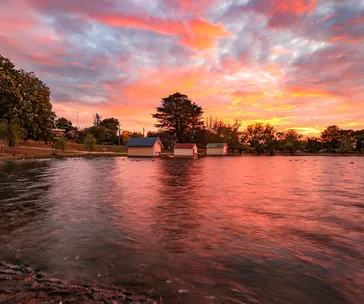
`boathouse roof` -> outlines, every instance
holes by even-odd
[[[174,147],[174,149],[193,149],[196,144],[194,143],[177,143]]]
[[[126,147],[152,147],[159,141],[162,146],[163,148],[163,146],[159,138],[160,137],[145,137],[141,138],[129,138],[131,139],[127,142]]]
[[[226,143],[208,143],[206,146],[206,148],[222,148],[226,145],[228,144]]]

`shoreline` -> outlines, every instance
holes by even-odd
[[[76,283],[66,278],[57,278],[51,277],[42,272],[36,272],[32,269],[23,265],[16,265],[0,261],[0,303],[47,303],[84,303],[95,304],[108,303],[112,304],[123,303],[136,303],[155,304],[158,302],[147,295],[138,295],[125,289],[112,286],[97,285],[86,283]]]
[[[89,153],[85,152],[78,153],[72,152],[59,152],[52,154],[46,154],[41,153],[33,154],[0,154],[0,161],[11,161],[45,159],[51,159],[74,158],[83,158],[106,157],[128,157],[128,153],[104,152],[93,152]],[[364,153],[360,154],[359,153],[351,154],[320,153],[298,153],[293,155],[287,154],[280,154],[272,155],[262,154],[258,156],[252,153],[244,153],[240,155],[238,154],[233,154],[222,156],[207,156],[203,154],[198,155],[198,158],[211,157],[215,158],[234,157],[275,157],[364,157]],[[162,153],[160,157],[153,157],[156,158],[175,158],[173,153]]]

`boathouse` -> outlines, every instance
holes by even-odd
[[[126,146],[128,149],[128,156],[134,156],[145,157],[145,156],[149,157],[153,157],[160,156],[163,145],[159,138],[160,137],[144,137],[142,138],[132,138],[127,142]]]
[[[190,157],[197,156],[198,152],[198,149],[196,144],[194,143],[177,143],[174,147],[174,156],[177,157]]]
[[[221,155],[227,155],[228,153],[228,147],[227,143],[208,143],[206,147],[206,155],[212,155],[210,156]]]

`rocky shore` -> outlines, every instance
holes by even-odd
[[[20,265],[14,265],[0,261],[0,304],[10,304],[14,303],[29,304],[38,304],[49,303],[63,304],[70,303],[86,303],[90,304],[103,303],[108,303],[112,304],[121,303],[144,303],[148,304],[157,303],[156,301],[145,296],[134,294],[116,287],[94,286],[74,283],[63,279],[49,277],[44,273],[37,273],[30,268]]]

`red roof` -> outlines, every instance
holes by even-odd
[[[175,145],[174,148],[175,149],[193,149],[196,144],[194,143],[179,143]]]

